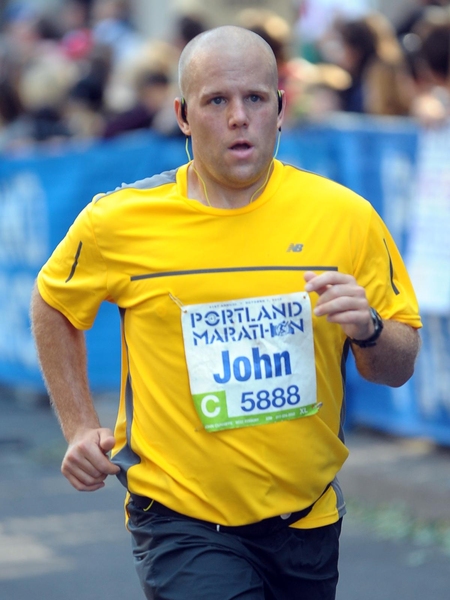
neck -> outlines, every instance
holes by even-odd
[[[192,162],[188,170],[188,196],[199,201],[204,205],[216,208],[223,208],[227,209],[240,208],[249,205],[259,197],[263,192],[273,171],[274,166],[274,162],[272,159],[264,175],[263,181],[259,180],[254,184],[248,187],[240,189],[228,188],[223,187],[212,181],[205,182],[205,181],[195,167],[195,163]]]

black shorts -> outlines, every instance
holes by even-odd
[[[163,516],[142,510],[130,502],[127,508],[129,516],[129,529],[132,535],[133,554],[138,575],[147,599],[156,600],[335,600],[338,577],[339,536],[341,528],[341,520],[334,524],[314,529],[299,529],[287,527],[269,535],[249,537],[221,532],[202,523],[180,518]]]

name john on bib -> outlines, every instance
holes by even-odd
[[[288,351],[273,354],[273,356],[266,354],[260,354],[258,347],[251,349],[252,354],[250,359],[246,356],[238,356],[234,359],[230,359],[230,352],[227,350],[222,352],[222,374],[218,373],[213,374],[214,380],[218,383],[225,383],[229,382],[231,378],[241,382],[250,380],[252,377],[256,380],[266,378],[279,377],[292,374],[290,356]]]
[[[266,424],[308,416],[317,412],[315,363],[310,298],[304,291],[280,296],[244,299],[214,304],[183,306],[182,327],[191,392],[196,410],[206,431],[213,431]]]

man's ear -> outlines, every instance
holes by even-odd
[[[178,124],[183,134],[187,136],[191,136],[190,128],[189,124],[187,120],[187,107],[184,98],[177,97],[174,102],[174,106],[175,112],[177,119]]]

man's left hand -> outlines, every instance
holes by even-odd
[[[329,322],[339,324],[348,337],[360,340],[368,339],[374,332],[374,328],[369,305],[364,288],[359,285],[353,276],[333,271],[329,271],[318,275],[313,272],[307,271],[304,277],[306,282],[305,291],[310,292],[316,292],[319,296],[313,313],[318,317],[325,316]]]

